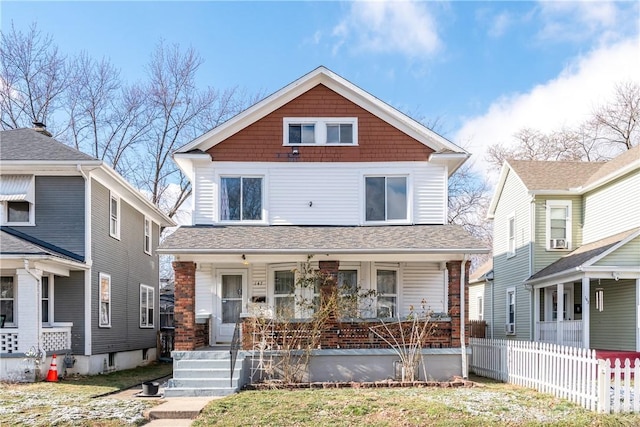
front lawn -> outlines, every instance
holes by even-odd
[[[559,399],[528,389],[487,381],[472,388],[386,388],[382,389],[362,388],[250,391],[240,393],[224,399],[212,401],[194,423],[193,427],[214,426],[543,426],[631,426],[640,425],[640,415],[600,415]]]
[[[142,412],[149,407],[158,404],[158,400],[132,399],[125,400],[112,398],[109,394],[138,385],[145,381],[170,375],[172,371],[172,364],[153,364],[148,366],[104,375],[86,376],[71,376],[59,382],[41,382],[25,384],[0,383],[0,426],[114,426],[137,425],[145,423]]]

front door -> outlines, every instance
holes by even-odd
[[[235,326],[240,317],[244,301],[243,297],[246,293],[247,276],[245,271],[226,271],[218,273],[218,297],[218,309],[216,338],[216,342],[221,343],[230,343],[232,340]]]

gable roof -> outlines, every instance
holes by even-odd
[[[25,128],[21,129],[7,130],[0,132],[0,161],[71,161],[75,162],[82,161],[99,161],[99,160],[72,148],[58,141],[51,137],[46,136],[32,129]]]
[[[617,249],[632,239],[640,235],[640,228],[635,228],[602,239],[582,246],[559,259],[536,273],[527,279],[526,282],[536,282],[566,273],[571,273],[590,265],[594,263],[611,252]]]
[[[431,156],[446,155],[449,160],[453,154],[460,157],[452,169],[451,174],[469,157],[469,153],[460,147],[348,81],[324,67],[321,66],[267,97],[220,125],[177,150],[174,157],[180,166],[180,157],[185,158],[194,153],[204,152],[251,124],[257,121],[316,86],[322,84],[352,102],[395,127],[425,145],[432,148],[436,152]]]
[[[504,162],[498,183],[492,197],[487,216],[492,219],[507,178],[510,173],[514,173],[530,194],[564,195],[568,194],[579,195],[605,184],[635,169],[640,168],[640,146],[635,146],[609,161],[603,162],[569,161],[554,161],[520,160],[509,159]]]
[[[469,283],[471,284],[488,281],[489,280],[493,280],[493,259],[491,258],[477,268],[470,274],[469,279]]]
[[[114,184],[122,191],[131,195],[130,201],[137,209],[153,218],[154,221],[164,226],[175,226],[174,221],[169,218],[118,173],[102,161],[64,144],[33,129],[24,128],[0,131],[0,160],[2,167],[2,172],[18,173],[22,175],[32,173],[25,169],[36,168],[44,166],[44,170],[60,169],[67,172],[70,168],[76,173],[82,169],[83,174],[90,172],[96,177]]]

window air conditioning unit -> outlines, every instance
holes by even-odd
[[[553,249],[565,249],[568,247],[567,244],[567,240],[565,239],[551,239],[550,243],[550,247]]]
[[[509,324],[505,324],[505,331],[507,335],[514,335],[515,333],[515,324],[513,323],[507,323]]]

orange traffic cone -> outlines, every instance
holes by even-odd
[[[45,381],[50,382],[58,382],[58,375],[56,359],[55,353],[52,357],[51,365],[49,370]]]

